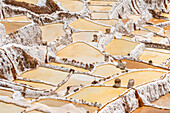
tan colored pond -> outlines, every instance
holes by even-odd
[[[101,5],[111,5],[116,3],[118,2],[112,1],[103,1],[105,0],[102,1],[90,0],[90,4]]]
[[[131,20],[129,19],[121,19],[121,20],[124,24],[124,25],[129,21]]]
[[[169,103],[170,97],[170,93],[166,94],[166,95],[161,97],[157,100],[150,103],[157,105],[158,106],[166,107],[170,108],[170,101]]]
[[[72,102],[65,101],[54,99],[42,99],[44,100],[40,100],[39,103],[41,103],[47,105],[51,107],[61,107],[67,104],[69,104]],[[92,113],[98,109],[97,107],[93,107],[82,104],[80,104],[72,103],[73,104],[77,107],[82,107],[86,109],[91,113]]]
[[[16,0],[16,1],[29,3],[33,4],[37,4],[38,2],[38,0]]]
[[[94,12],[95,13],[91,13],[91,16],[95,19],[108,19],[109,17],[108,13],[106,13]]]
[[[88,72],[90,70],[85,70],[85,69],[73,66],[64,64],[57,63],[49,62],[51,63],[47,63],[51,65],[60,66],[61,67],[62,66],[66,68],[76,69],[74,70],[78,71],[83,72]]]
[[[170,67],[170,61],[166,66]]]
[[[129,15],[128,18],[133,20],[133,22],[135,22],[140,19],[141,15]]]
[[[67,81],[64,85],[60,87],[57,91],[61,91],[65,90],[66,91],[68,86],[78,86],[82,84],[83,85],[89,85],[95,80],[99,80],[99,78],[98,77],[94,77],[82,74],[73,74],[69,80],[70,81]]]
[[[151,38],[153,43],[158,43],[165,38],[157,36],[156,36],[155,36]]]
[[[165,32],[165,36],[167,36],[170,40],[170,30],[168,30]]]
[[[83,8],[83,2],[76,0],[56,0],[61,3],[61,6],[69,11],[74,12],[80,12]]]
[[[122,39],[115,39],[113,40],[106,46],[105,51],[110,54],[113,55],[126,55],[132,51],[138,44],[139,43],[124,40]]]
[[[93,11],[110,11],[112,8],[112,6],[89,6],[89,9]]]
[[[170,19],[170,14],[163,13],[161,16],[169,17],[167,18]]]
[[[168,20],[161,19],[157,19],[153,18],[148,21],[149,22],[150,22],[154,24],[157,24],[168,21]]]
[[[121,72],[121,71],[123,71],[118,68],[115,67],[117,66],[110,64],[103,64],[105,65],[97,66],[94,72],[92,73],[96,75],[106,76],[110,76]]]
[[[43,26],[40,27],[42,32],[42,37],[43,41],[51,42],[55,40],[57,37],[64,36],[65,35],[64,26],[63,24],[59,23],[55,24],[50,24]]]
[[[5,18],[4,20],[13,21],[28,21],[28,20],[27,16],[23,15],[24,16],[18,16]]]
[[[147,64],[134,61],[122,59],[124,60],[121,61],[126,62],[126,68],[131,69],[143,69],[148,68],[159,69],[163,69],[161,68],[160,68],[150,65]]]
[[[139,58],[140,59],[145,60],[143,61],[147,61],[152,60],[154,62],[152,63],[159,64],[160,64],[166,61],[170,56],[168,53],[157,52],[148,50],[145,50]]]
[[[84,30],[88,30],[101,31],[105,32],[105,29],[110,28],[110,27],[103,26],[92,22],[84,19],[79,19],[75,21],[70,25],[73,27],[77,29]]]
[[[121,79],[121,83],[123,86],[127,86],[128,84],[129,79],[134,79],[135,81],[135,86],[138,85],[142,84],[143,83],[152,81],[156,79],[160,79],[160,77],[166,72],[152,71],[137,71],[139,72],[134,72],[126,74],[124,74],[124,75],[117,77]],[[104,84],[109,85],[114,85],[114,80],[117,78],[115,78],[111,80],[104,83]]]
[[[1,96],[5,96],[12,97],[13,93],[12,91],[11,91],[0,89],[0,94]]]
[[[71,60],[73,59],[77,61],[89,63],[98,62],[104,61],[104,57],[101,53],[101,52],[89,45],[83,42],[78,42],[74,43],[64,48],[55,54],[58,56],[62,58],[67,58]]]
[[[141,35],[146,35],[151,32],[144,30],[136,30],[131,33]]]
[[[68,74],[67,72],[63,72],[58,70],[55,70],[47,68],[41,67],[37,67],[39,68],[23,73],[21,76],[21,77],[31,79],[41,80],[52,83],[57,84],[61,82],[61,81],[65,79]],[[29,83],[29,84],[34,86],[35,87],[49,88],[49,87],[49,86],[45,85],[41,86],[41,84],[37,83],[29,82],[23,82],[25,83]],[[21,83],[24,81],[15,81],[13,82],[17,82]],[[48,86],[46,87],[44,86]],[[51,87],[50,85],[50,89]]]
[[[0,102],[0,110],[1,108],[0,113],[14,113],[15,110],[15,113],[21,113],[25,108],[20,107],[13,104],[9,104],[2,102]]]
[[[109,19],[110,20],[93,20],[96,21],[99,23],[105,24],[108,25],[115,25],[118,21],[119,20],[115,20],[111,19],[113,20]]]
[[[159,28],[151,26],[145,26],[144,28],[148,29],[154,32],[158,33],[160,30]]]
[[[100,87],[94,86],[96,87],[88,87],[84,88],[81,90],[77,92],[70,96],[68,97],[70,98],[79,99],[77,100],[82,100],[82,99],[88,102],[94,102],[92,103],[96,102],[104,104],[110,100],[111,100],[116,97],[123,93],[126,89],[125,88],[121,88],[105,87]]]
[[[143,106],[145,107],[140,107],[131,113],[170,113],[170,110],[164,110],[151,107],[149,107]]]
[[[76,32],[78,33],[73,33],[72,37],[73,39],[73,41],[83,41],[92,42],[93,38],[94,39],[93,35],[97,34],[97,32]]]
[[[170,26],[166,26],[168,27],[164,27],[164,30],[170,30]]]
[[[8,34],[17,30],[21,28],[22,27],[26,26],[27,25],[31,23],[25,22],[9,22],[1,21],[0,23],[1,23],[5,26],[6,32],[6,34]]]

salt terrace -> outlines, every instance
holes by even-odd
[[[144,113],[170,113],[170,47],[170,0],[154,0],[98,0],[1,0],[0,3],[0,83],[0,113],[66,113]]]

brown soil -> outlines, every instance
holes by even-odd
[[[25,2],[20,2],[13,0],[7,0],[3,1],[7,4],[9,4],[15,6],[26,8],[26,9],[38,14],[50,14],[56,11],[62,11],[56,3],[52,0],[47,0],[46,5],[46,7],[44,6],[41,7],[34,4],[30,4]]]

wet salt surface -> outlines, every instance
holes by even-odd
[[[83,2],[76,0],[56,0],[61,3],[61,6],[69,11],[74,12],[80,12],[83,8]]]
[[[0,23],[1,23],[5,26],[6,32],[6,34],[8,34],[17,30],[22,27],[23,27],[31,23],[25,22],[9,22],[1,21]]]
[[[160,77],[164,74],[165,74],[164,72],[154,71],[141,71],[137,72],[134,72],[122,75],[116,78],[120,78],[121,79],[121,83],[123,86],[127,86],[128,84],[129,79],[134,79],[135,81],[135,86],[138,85],[142,84],[143,83],[152,81],[156,79],[160,79]],[[114,83],[115,77],[114,79],[106,82],[103,84],[110,85],[114,85]]]
[[[163,69],[161,68],[160,68],[150,65],[147,64],[134,61],[126,60],[122,59],[124,60],[121,61],[126,62],[126,68],[131,69],[143,69],[147,68],[158,69]]]
[[[97,66],[94,72],[93,73],[93,74],[98,75],[105,76],[109,76],[113,75],[117,73],[120,73],[122,70],[118,68],[115,67],[117,66],[110,64],[106,64],[98,66]]]
[[[70,98],[79,99],[77,100],[82,100],[82,99],[87,101],[88,102],[96,102],[104,104],[113,98],[117,97],[118,96],[124,92],[125,91],[127,90],[125,88],[121,88],[105,87],[99,87],[95,86],[97,87],[88,87],[84,88],[81,90],[77,92],[70,96],[68,97]]]
[[[63,24],[59,23],[55,24],[50,24],[43,26],[40,27],[42,32],[42,37],[43,41],[52,42],[58,37],[63,36],[65,35],[64,26]],[[54,32],[51,32],[52,31]]]
[[[103,1],[105,0],[102,1],[90,0],[90,4],[101,5],[112,5],[116,3],[118,2],[112,1]]]
[[[99,32],[76,32],[78,33],[73,33],[72,38],[73,36],[73,41],[81,41],[92,42],[93,38],[94,39],[93,35],[97,34]]]
[[[62,66],[66,68],[76,69],[74,70],[78,71],[83,72],[88,72],[90,70],[86,70],[82,68],[76,67],[75,66],[62,64],[50,62],[51,63],[47,63],[51,65],[60,66],[61,67]]]
[[[74,43],[64,48],[55,54],[58,56],[62,58],[67,58],[71,60],[73,59],[77,61],[89,63],[104,61],[104,56],[99,52],[101,51],[99,51],[91,46],[90,46],[85,43],[81,42],[76,42],[78,43]]]
[[[70,86],[76,86],[85,85],[89,85],[95,80],[99,80],[99,78],[86,75],[82,74],[73,74],[69,80],[56,91],[59,92],[57,91],[67,90],[67,87]]]
[[[145,60],[143,61],[147,61],[152,60],[154,62],[152,63],[159,64],[160,64],[164,62],[168,59],[169,59],[169,53],[155,52],[156,51],[145,50],[139,58],[140,59]],[[161,56],[161,60],[160,58]]]
[[[157,24],[169,21],[167,20],[161,19],[157,19],[153,18],[148,21],[154,24]]]
[[[65,105],[67,106],[67,104],[70,104],[71,102],[59,100],[53,99],[42,99],[44,100],[40,100],[39,103],[41,103],[47,105],[51,107],[61,107]],[[82,107],[88,110],[89,111],[91,112],[89,113],[92,113],[98,109],[98,108],[85,105],[81,104],[71,103],[74,104],[76,107]],[[65,109],[67,109],[66,107]]]
[[[75,21],[70,25],[73,27],[77,29],[84,30],[88,30],[101,31],[105,32],[105,29],[110,28],[110,27],[103,26],[90,21],[84,19],[80,19]]]
[[[17,16],[13,17],[6,18],[3,20],[14,21],[28,21],[28,20],[27,16]]]
[[[159,98],[159,99],[152,102],[151,103],[156,105],[159,106],[170,108],[170,101],[169,103],[170,97],[170,93],[169,93],[165,95]]]
[[[119,39],[113,39],[115,40],[111,40],[113,41],[111,42],[106,46],[105,51],[110,54],[113,55],[126,55],[132,51],[138,44],[137,42],[125,41],[127,40]]]
[[[38,2],[38,0],[15,0],[21,2],[25,2],[35,4],[39,3]]]

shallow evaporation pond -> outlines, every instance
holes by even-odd
[[[37,102],[40,102],[38,103],[44,104],[50,107],[61,107],[65,105],[66,107],[68,103],[69,105],[71,103],[77,107],[82,107],[86,109],[91,113],[92,113],[98,109],[97,107],[93,107],[82,104],[76,103],[65,101],[54,99],[43,99]],[[63,108],[66,109],[68,108]]]
[[[87,72],[90,71],[82,68],[81,68],[70,65],[63,64],[50,62],[50,63],[47,64],[58,66],[61,67],[62,66],[66,68],[70,68],[73,69],[77,71],[83,72]]]
[[[116,68],[116,66],[112,64],[106,64],[98,66],[97,66],[94,72],[92,73],[96,75],[107,76],[111,76],[118,73],[122,72],[123,71],[119,68]]]
[[[70,25],[73,27],[77,29],[84,30],[88,30],[101,31],[105,32],[105,28],[106,29],[111,27],[108,27],[101,25],[98,24],[90,21],[88,20],[83,19],[79,19],[75,21]]]
[[[17,30],[31,23],[27,22],[11,22],[1,21],[0,23],[1,23],[5,26],[6,32],[6,34],[8,34]]]
[[[170,62],[165,66],[170,67]]]
[[[82,2],[78,0],[56,0],[61,3],[61,6],[69,11],[74,12],[80,12],[83,8],[83,2]]]
[[[91,14],[92,18],[95,19],[108,19],[109,18],[109,14],[107,13],[94,12],[92,13]]]
[[[139,43],[135,42],[128,41],[123,39],[115,39],[113,40],[106,46],[105,51],[112,55],[126,55],[132,51]]]
[[[14,104],[7,103],[3,102],[0,102],[0,110],[1,108],[0,113],[20,113],[26,109],[26,108],[18,106]],[[39,111],[34,110],[29,112],[30,113],[44,113]]]
[[[132,32],[133,34],[140,35],[146,35],[150,33],[149,31],[145,30],[136,30]]]
[[[96,102],[104,104],[116,97],[123,93],[125,90],[126,92],[126,88],[120,88],[106,87],[92,86],[88,86],[90,87],[86,87],[70,96],[68,97],[70,98],[79,99],[77,100],[82,100],[82,99],[88,102],[94,102],[92,103]]]
[[[5,18],[4,20],[13,21],[24,21],[28,22],[28,20],[27,16],[23,15],[24,16],[18,16]]]
[[[142,55],[138,58],[141,59],[145,61],[147,61],[149,62],[151,59],[153,63],[156,64],[161,64],[167,60],[168,58],[169,60],[170,54],[168,53],[158,52],[156,51],[147,50],[143,51]],[[152,49],[155,50],[157,49]]]
[[[94,19],[92,20],[102,24],[110,25],[114,25],[119,21],[115,19],[116,20],[112,19],[107,19],[109,20],[105,19],[100,19],[102,20],[95,19],[97,20]]]
[[[151,103],[156,105],[159,106],[170,108],[170,101],[169,103],[170,97],[170,93],[169,93],[165,95],[159,98],[159,99],[152,102]]]
[[[5,102],[0,102],[0,110],[1,108],[0,113],[15,113],[13,112],[17,113],[21,113],[24,109],[25,111],[25,108],[17,106],[13,104],[3,103]]]
[[[29,3],[33,4],[37,4],[38,2],[38,0],[16,0],[16,1]]]
[[[93,35],[97,34],[99,32],[75,32],[77,33],[73,33],[72,37],[74,42],[75,41],[81,41],[92,42],[93,38],[94,39]]]
[[[99,62],[104,61],[104,57],[101,53],[100,51],[89,45],[83,42],[77,42],[75,43],[74,43],[62,49],[58,52],[55,54],[59,57],[64,58],[68,58],[69,60],[73,60],[73,59],[80,62],[91,63],[95,62]]]
[[[21,76],[21,77],[29,79],[33,79],[40,80],[48,82],[55,84],[57,84],[64,80],[68,74],[69,73],[57,70],[47,68],[41,67],[37,67],[39,68],[23,73]],[[52,86],[49,87],[47,84],[46,86],[44,85],[39,83],[27,82],[24,81],[24,83],[28,84],[29,85],[33,85],[35,87],[46,88],[50,88],[50,90]],[[23,83],[23,81],[17,80],[15,82]]]
[[[55,24],[51,24],[45,25],[40,27],[42,32],[42,37],[43,41],[51,42],[55,40],[57,37],[64,36],[65,35],[64,26],[62,23],[59,23]]]
[[[170,40],[170,30],[169,30],[165,32],[165,36],[167,36]]]
[[[151,26],[146,26],[143,28],[145,28],[154,32],[158,33],[160,30],[159,28]]]
[[[90,0],[90,4],[97,5],[112,5],[118,2],[115,1],[103,1],[105,0],[102,1]]]
[[[89,9],[93,11],[110,11],[112,8],[112,6],[89,6]]]
[[[122,21],[125,26],[127,22],[131,20],[129,19],[121,19],[121,21]]]
[[[133,20],[133,22],[135,22],[141,18],[141,15],[129,15],[128,18]]]
[[[166,26],[168,27],[164,27],[164,30],[170,30],[170,26]]]
[[[164,74],[166,73],[164,72],[156,71],[152,71],[148,70],[150,71],[141,71],[133,72],[122,75],[118,77],[116,77],[121,79],[121,83],[123,86],[127,86],[128,84],[129,79],[134,79],[135,81],[135,86],[138,85],[142,84],[143,83],[152,81],[157,79],[161,79],[159,78]],[[117,78],[115,78],[111,80],[105,82],[104,84],[109,85],[114,85],[114,80]]]
[[[151,38],[153,43],[157,43],[161,42],[164,38],[163,37],[155,36]]]
[[[144,107],[140,107],[132,112],[133,113],[170,113],[170,110],[164,110],[152,107],[150,107],[142,106]]]
[[[148,21],[149,22],[155,24],[164,23],[162,22],[167,22],[168,20],[161,19],[157,19],[153,18]]]
[[[147,68],[158,69],[163,69],[161,68],[160,68],[150,65],[143,63],[135,61],[127,60],[124,59],[121,61],[126,62],[126,68],[131,69],[143,69]],[[117,62],[118,62],[118,61],[117,60]]]
[[[169,17],[167,18],[170,19],[170,14],[163,13],[161,16]]]
[[[56,91],[58,92],[62,92],[63,90],[65,94],[66,91],[68,86],[76,86],[85,85],[89,85],[95,80],[97,80],[97,82],[100,78],[87,75],[83,74],[73,74],[69,80],[62,86]]]
[[[13,93],[12,91],[4,90],[5,89],[0,89],[0,96],[5,96],[12,97]]]

